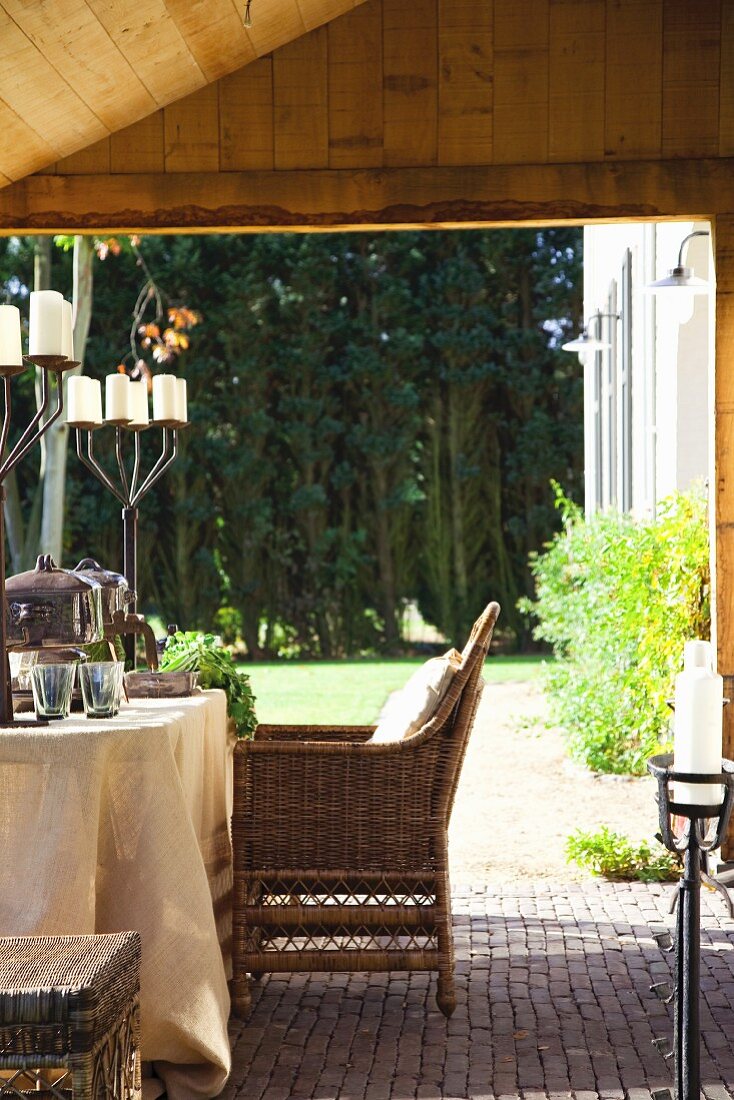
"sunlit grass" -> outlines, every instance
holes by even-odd
[[[240,665],[241,669],[249,675],[257,703],[258,720],[263,723],[346,724],[369,724],[375,722],[389,694],[403,686],[422,658],[392,660],[364,660],[321,662],[305,662],[285,661]],[[535,656],[498,656],[489,658],[485,666],[485,679],[489,682],[523,681],[534,680],[540,674],[543,658]]]

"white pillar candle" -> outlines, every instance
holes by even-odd
[[[176,419],[183,424],[187,422],[187,383],[185,379],[181,378],[176,378]]]
[[[129,387],[129,408],[131,419],[130,426],[140,427],[149,425],[148,391],[147,383],[144,379],[140,381],[131,381]]]
[[[710,643],[703,641],[692,641],[684,645],[684,670],[676,677],[675,694],[674,740],[674,771],[696,774],[717,774],[721,771],[722,739],[723,679],[713,671],[713,657]],[[682,803],[717,806],[722,801],[722,789],[720,785],[708,785],[674,782],[674,797],[676,802]]]
[[[88,379],[89,385],[89,393],[90,421],[96,425],[100,425],[103,423],[102,404],[101,383],[99,379]]]
[[[66,300],[62,300],[62,352],[70,362],[74,360],[73,336],[73,317],[72,304]]]
[[[62,309],[63,299],[61,293],[51,290],[30,292],[29,340],[29,356],[59,355],[63,354],[62,345]]]
[[[20,313],[18,307],[11,305],[1,305],[0,310],[0,365],[9,366],[22,365],[22,353],[20,319]]]
[[[91,384],[92,380],[80,375],[73,375],[68,378],[66,397],[67,420],[68,424],[93,423],[92,398],[92,389]]]
[[[106,376],[105,385],[105,420],[129,420],[131,415],[129,408],[129,399],[130,381],[128,375],[120,373]]]
[[[153,376],[153,421],[177,421],[177,380],[175,376],[166,374]]]

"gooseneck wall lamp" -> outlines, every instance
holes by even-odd
[[[683,262],[684,250],[688,242],[695,237],[710,237],[710,232],[706,230],[696,230],[687,235],[680,244],[677,264],[674,268],[670,269],[665,277],[648,284],[644,289],[649,293],[655,294],[676,291],[687,291],[690,295],[708,293],[709,285],[707,281],[694,275],[692,268],[685,266]]]
[[[604,318],[619,320],[619,314],[605,313],[597,310],[586,322],[579,335],[562,345],[562,350],[579,354],[586,352],[594,352],[606,350],[611,347],[611,342],[602,338],[602,322]]]

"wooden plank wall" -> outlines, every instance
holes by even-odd
[[[695,5],[685,0],[440,0],[368,0],[363,5],[133,125],[46,170],[56,174],[162,173],[509,164],[577,163],[731,156],[734,151],[734,6],[714,0]]]

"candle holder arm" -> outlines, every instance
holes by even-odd
[[[7,445],[9,432],[11,415],[11,393],[10,378],[6,376],[3,380],[4,384],[4,410],[2,428],[0,431],[0,464]]]
[[[63,384],[59,374],[58,379],[58,398],[57,405],[50,417],[43,422],[43,417],[48,409],[51,399],[50,388],[48,382],[48,370],[42,370],[42,385],[41,404],[33,418],[12,449],[0,468],[0,480],[4,480],[7,475],[30,451],[58,418],[63,410]]]
[[[82,429],[76,428],[76,454],[82,463],[123,505],[128,505],[126,500],[108,476],[95,457],[93,450],[93,434],[92,430],[87,430],[87,448],[88,454],[84,453],[82,445]]]
[[[131,498],[130,490],[123,460],[122,443],[122,428],[118,425],[115,429],[115,453],[120,477],[120,481],[125,500],[130,502]]]
[[[62,413],[64,405],[63,385],[60,370],[53,368],[53,373],[57,373],[58,393],[56,407],[48,419],[43,420],[51,402],[51,396],[48,375],[52,368],[37,362],[42,369],[41,403],[35,414],[8,455],[3,460],[3,454],[8,440],[11,411],[11,397],[8,374],[4,380],[4,392],[5,406],[2,426],[0,430],[0,649],[0,726],[11,726],[15,724],[13,711],[12,686],[9,666],[7,628],[4,610],[6,601],[5,576],[6,570],[4,524],[5,479],[10,471],[18,464],[49,429]],[[29,720],[25,718],[20,720],[26,725]],[[58,363],[61,358],[55,357],[53,362]]]
[[[137,506],[139,502],[162,476],[175,460],[178,452],[178,437],[177,430],[164,428],[164,441],[161,455],[131,501],[133,507]]]
[[[734,920],[734,902],[728,889],[724,882],[720,881],[709,874],[705,867],[705,862],[702,860],[701,878],[703,883],[712,891],[716,892],[722,899],[728,910],[729,918]]]
[[[134,431],[134,461],[131,481],[130,486],[130,501],[135,498],[139,475],[141,459],[141,431]]]
[[[33,434],[49,405],[50,396],[46,371],[42,371],[41,388],[41,403],[36,412],[12,449],[0,468],[0,478],[4,478],[15,463],[14,458],[16,451],[24,446]]]

